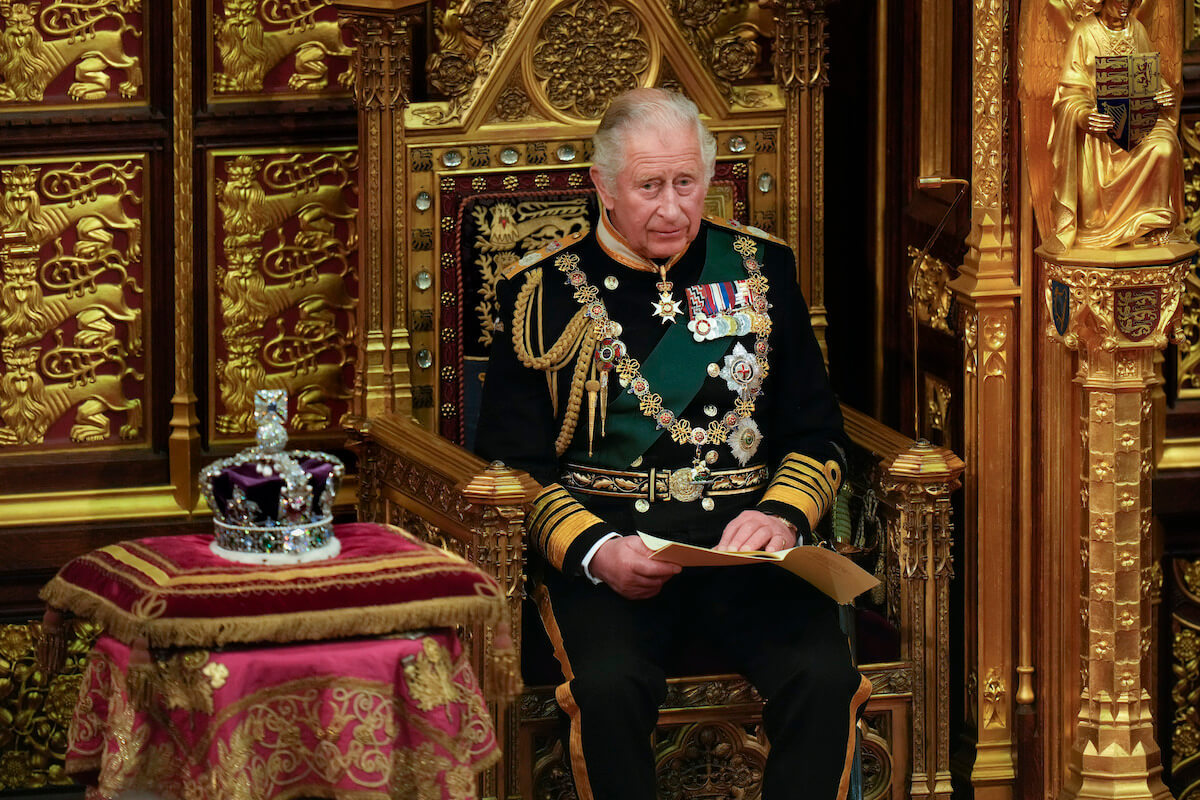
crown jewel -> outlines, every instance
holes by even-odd
[[[200,474],[200,487],[214,514],[216,537],[212,546],[215,553],[231,560],[254,563],[292,563],[336,556],[341,549],[332,526],[332,504],[345,469],[339,458],[317,451],[284,451],[288,438],[286,430],[287,396],[283,390],[259,390],[255,395],[256,445],[206,467]]]

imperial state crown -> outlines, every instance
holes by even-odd
[[[284,451],[288,438],[286,430],[287,396],[284,390],[261,390],[255,393],[256,444],[229,458],[219,460],[200,471],[200,488],[214,514],[215,534],[212,550],[223,558],[244,563],[281,564],[303,562],[335,557],[341,547],[333,532],[332,505],[345,470],[343,463],[331,454],[315,451]]]

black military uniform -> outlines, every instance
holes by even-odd
[[[568,746],[579,796],[628,800],[654,798],[654,770],[650,739],[665,692],[665,663],[684,638],[710,643],[768,699],[764,720],[772,750],[763,784],[767,800],[845,796],[857,717],[871,690],[852,665],[833,601],[800,579],[773,565],[683,570],[649,600],[629,600],[587,578],[581,562],[606,535],[641,532],[707,547],[717,544],[727,523],[746,508],[774,514],[794,524],[804,540],[832,503],[844,468],[842,421],[795,278],[793,253],[785,244],[755,228],[707,217],[688,249],[661,268],[633,252],[602,214],[596,231],[552,243],[507,271],[500,285],[501,324],[487,370],[476,448],[480,455],[526,470],[543,485],[527,524],[530,547],[542,560],[536,597],[566,680],[556,697],[570,719]]]

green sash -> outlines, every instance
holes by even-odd
[[[723,337],[698,343],[684,322],[677,322],[671,326],[641,366],[641,374],[649,381],[650,391],[661,394],[663,408],[672,410],[678,416],[686,409],[707,377],[707,364],[721,360],[737,340],[733,337]],[[655,420],[642,414],[637,397],[628,391],[622,391],[609,405],[605,437],[597,441],[590,463],[617,469],[627,468],[651,447],[667,430],[658,428]],[[698,280],[699,284],[738,280],[747,277],[743,259],[733,248],[734,236],[744,234],[710,226],[706,240],[706,263]],[[761,262],[763,245],[756,240],[756,257]]]

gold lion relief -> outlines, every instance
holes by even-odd
[[[212,76],[214,94],[242,94],[263,92],[265,77],[290,55],[294,57],[294,70],[287,80],[288,87],[295,92],[318,92],[328,87],[329,56],[352,58],[353,50],[344,43],[337,19],[318,19],[331,6],[327,0],[295,0],[285,3],[278,0],[224,0],[222,16],[214,19],[214,40],[221,68]],[[354,71],[348,67],[337,76],[338,85],[347,89],[353,87]]]
[[[76,102],[112,101],[113,97],[113,70],[125,78],[117,84],[116,93],[123,100],[135,99],[141,92],[143,80],[140,57],[127,51],[127,43],[140,37],[142,32],[130,21],[130,15],[141,14],[141,0],[65,0],[61,2],[0,3],[0,19],[4,26],[0,36],[0,103],[41,104],[48,88],[58,76],[74,66],[74,80],[67,89],[67,97]]]
[[[218,434],[245,434],[253,429],[253,397],[256,389],[284,388],[297,402],[291,425],[298,430],[321,431],[337,422],[330,401],[343,402],[352,398],[344,377],[352,358],[349,331],[356,301],[347,281],[353,279],[356,245],[355,209],[348,200],[357,166],[354,153],[321,152],[255,157],[245,153],[222,159],[225,177],[213,185],[220,221],[217,273],[221,347],[216,364],[217,412],[214,423]]]
[[[140,205],[141,158],[124,160],[14,166],[0,170],[0,231],[24,234],[26,248],[0,251],[0,408],[0,448],[63,445],[66,441],[98,443],[111,439],[114,413],[125,414],[116,434],[125,441],[139,438],[143,432],[142,399],[128,396],[145,382],[142,371],[144,324],[142,307],[140,221],[127,213]],[[57,426],[74,409],[74,424]]]

